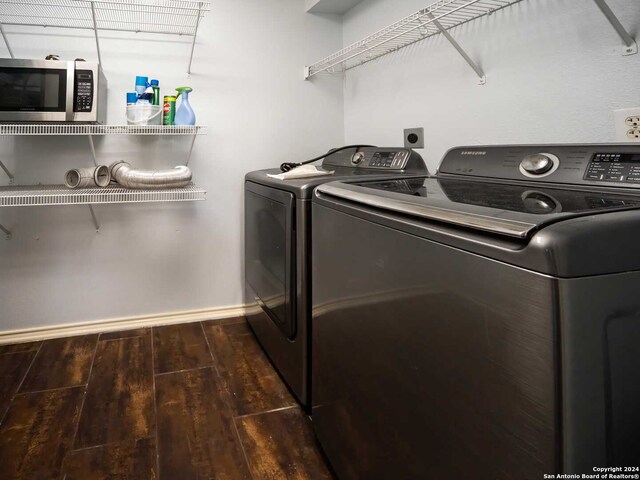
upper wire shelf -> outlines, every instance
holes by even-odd
[[[53,124],[0,124],[0,136],[43,136],[66,135],[90,135],[95,136],[118,135],[153,136],[179,136],[202,135],[207,134],[207,127],[202,125],[190,126],[145,126],[123,125],[89,125],[63,124],[59,125]]]
[[[309,78],[320,73],[338,73],[358,66],[422,40],[441,33],[447,35],[448,30],[517,3],[522,0],[440,0],[425,8],[315,63],[305,68],[305,77]]]
[[[72,28],[152,33],[195,36],[200,20],[210,8],[210,1],[182,0],[3,0],[0,15],[0,23],[7,25],[15,25]],[[95,13],[95,27],[94,23],[92,9]]]

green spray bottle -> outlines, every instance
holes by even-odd
[[[189,102],[189,94],[193,89],[190,87],[187,86],[175,88],[178,93],[177,96],[181,98],[181,102],[176,112],[175,117],[174,125],[195,125],[196,121],[195,114]]]

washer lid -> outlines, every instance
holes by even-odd
[[[393,212],[516,238],[527,239],[534,233],[545,226],[566,219],[608,211],[614,211],[640,208],[640,195],[630,195],[593,191],[566,190],[546,187],[541,189],[536,185],[510,185],[470,180],[432,178],[400,179],[344,184],[336,182],[323,185],[318,188],[319,193]]]

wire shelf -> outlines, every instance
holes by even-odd
[[[0,14],[0,23],[7,25],[37,26],[88,29],[93,29],[92,4],[95,10],[96,26],[100,30],[154,33],[195,36],[199,22],[210,9],[210,1],[182,0],[2,0],[2,10]]]
[[[439,0],[431,5],[341,50],[306,68],[306,78],[311,77],[320,73],[338,73],[358,66],[422,40],[441,33],[438,22],[443,29],[448,30],[519,2],[522,0]]]
[[[203,135],[207,133],[207,127],[202,125],[190,126],[145,126],[123,125],[109,125],[45,124],[0,124],[0,136],[44,136],[67,135],[91,135],[95,136],[118,135],[149,136],[180,136]]]
[[[135,190],[116,187],[81,189],[69,189],[61,185],[26,186],[0,187],[0,207],[63,205],[110,204],[164,202],[201,201],[206,199],[206,191],[191,184],[186,187],[180,188],[149,190]]]

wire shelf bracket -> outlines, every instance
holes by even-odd
[[[518,3],[523,0],[439,0],[427,7],[325,58],[305,68],[304,74],[305,80],[322,73],[334,73],[343,72],[436,35],[442,35],[458,52],[477,75],[481,84],[486,83],[486,75],[478,63],[473,60],[451,34],[452,29]]]
[[[98,163],[96,151],[92,135],[88,135],[87,137],[89,142],[90,149],[91,151],[94,164],[97,168],[98,164]]]
[[[474,71],[479,78],[478,84],[482,85],[486,84],[486,76],[483,70],[477,65],[460,45],[438,21],[434,18],[432,14],[428,14],[427,17],[431,19],[440,32],[450,44],[454,47],[467,63]]]
[[[6,240],[10,240],[12,238],[12,234],[11,231],[6,228],[1,224],[0,225],[0,229],[5,235]]]
[[[100,228],[100,226],[95,213],[92,205],[90,203],[88,206],[92,219],[96,232],[99,232]]]
[[[10,44],[7,37],[3,24],[0,21],[0,33],[2,36],[10,56],[13,60],[15,57]]]
[[[96,45],[96,47],[98,59],[99,64],[102,65],[102,60],[99,40],[98,33],[98,29],[96,20],[95,5],[92,1],[91,6],[91,10],[93,29]]]
[[[15,180],[14,176],[10,171],[4,164],[1,160],[0,162],[0,167],[5,173],[9,178],[9,183],[12,184],[13,184]]]
[[[101,48],[98,31],[116,31],[136,33],[152,33],[193,37],[190,47],[189,61],[187,70],[190,75],[198,28],[201,20],[210,8],[211,0],[2,0],[3,7],[0,13],[0,32],[12,58],[14,58],[4,27],[8,25],[78,29],[87,29],[92,31],[95,38],[98,60],[102,64]]]
[[[190,75],[195,47],[198,28],[200,23],[203,3],[199,1],[198,8],[198,14],[196,20],[191,47],[189,61],[187,69],[187,74]]]
[[[633,55],[638,53],[638,47],[635,40],[628,32],[621,23],[615,14],[608,5],[605,0],[593,0],[597,5],[603,14],[621,38],[624,44],[622,56],[626,56]]]
[[[194,134],[192,137],[190,144],[189,150],[187,156],[186,163],[185,161],[185,166],[188,166],[191,158],[194,146],[197,137],[198,136]]]

